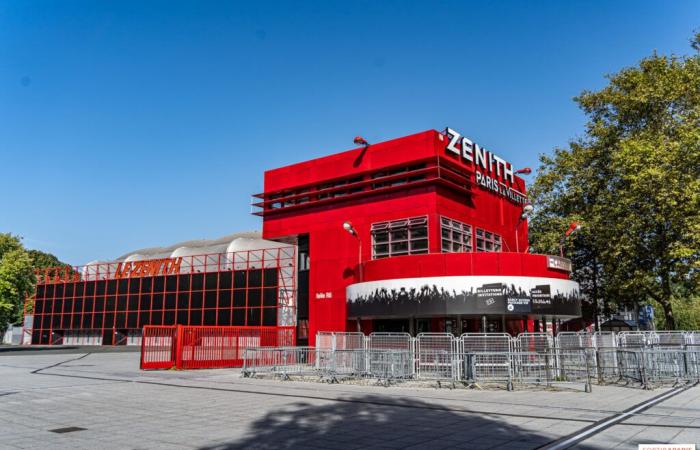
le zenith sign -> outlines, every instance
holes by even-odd
[[[466,162],[474,166],[476,183],[483,188],[493,191],[517,204],[527,204],[527,196],[508,185],[515,183],[513,165],[450,128],[446,128],[446,134],[449,140],[445,148],[447,152],[458,155]]]

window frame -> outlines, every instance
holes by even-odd
[[[475,235],[474,234],[476,252],[492,252],[497,253],[503,251],[503,241],[502,236],[494,232],[490,231],[480,228],[476,228]],[[479,243],[480,239],[483,243],[482,248],[480,248]]]
[[[445,216],[440,216],[440,227],[441,249],[441,253],[470,253],[474,252],[474,226]],[[462,237],[461,241],[454,240],[455,233],[460,233]],[[449,231],[449,237],[445,237],[443,233],[445,229]],[[450,249],[446,251],[445,246],[446,241],[449,245]],[[457,251],[454,249],[456,243],[461,249]],[[446,225],[445,221],[449,222]]]
[[[429,232],[429,224],[428,215],[372,223],[370,227],[370,232],[372,256],[372,260],[400,256],[404,256],[422,254],[428,254],[430,249]],[[386,239],[377,240],[377,234],[386,234]],[[406,244],[404,249],[395,249],[396,244]],[[412,235],[422,229],[424,224],[424,233],[417,236]],[[416,243],[424,241],[426,245],[416,248]],[[379,252],[377,246],[386,246],[386,250]],[[405,237],[396,237],[401,234],[405,232]]]

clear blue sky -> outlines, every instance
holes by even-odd
[[[72,264],[116,257],[133,249],[260,228],[260,218],[250,215],[250,195],[262,190],[263,170],[351,148],[357,133],[374,142],[433,128],[453,127],[519,166],[537,166],[537,157],[583,133],[584,118],[571,99],[582,90],[603,87],[604,77],[656,50],[661,53],[689,53],[688,39],[700,24],[700,1],[463,2],[355,1],[284,2],[0,1],[0,230],[23,235],[27,246],[45,250]]]

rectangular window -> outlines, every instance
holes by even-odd
[[[373,260],[386,257],[428,253],[428,220],[426,216],[387,222],[374,223],[371,228]]]
[[[477,252],[502,252],[502,243],[501,236],[497,234],[484,230],[477,228],[476,233],[476,246]]]
[[[443,253],[473,252],[472,235],[472,226],[467,224],[444,217],[441,217],[441,247]]]

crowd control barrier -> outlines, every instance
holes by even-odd
[[[373,333],[367,336],[357,333],[342,333],[324,332],[317,335],[317,348],[250,348],[244,354],[243,376],[270,374],[288,378],[295,375],[314,376],[329,380],[372,378],[381,381],[411,380],[461,383],[472,385],[498,384],[510,390],[517,386],[530,385],[552,386],[565,384],[580,385],[589,393],[593,384],[620,383],[650,389],[663,384],[693,383],[700,382],[700,345],[696,344],[697,332],[688,332],[600,333],[561,333],[556,337],[546,333],[524,333],[514,338],[504,333],[467,333],[457,337],[447,333],[422,333],[414,337],[404,333]]]
[[[145,326],[143,332],[140,367],[145,370],[154,369],[187,369],[241,367],[243,364],[245,351],[250,348],[295,346],[296,327],[249,327],[223,326],[219,327],[197,326],[180,326]]]

